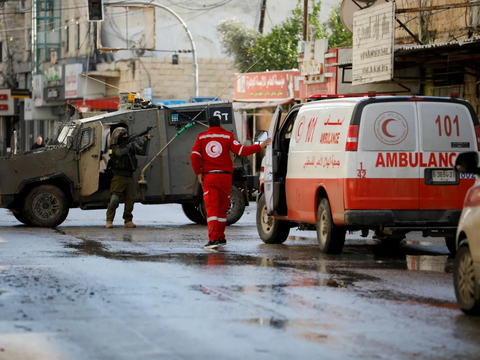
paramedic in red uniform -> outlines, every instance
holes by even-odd
[[[206,249],[213,249],[226,244],[225,233],[228,207],[230,203],[230,193],[232,182],[233,165],[230,155],[230,151],[240,156],[247,156],[257,152],[266,147],[271,141],[270,137],[260,145],[242,146],[234,137],[233,133],[226,131],[221,125],[221,119],[217,116],[209,118],[209,130],[198,135],[191,154],[191,161],[193,169],[198,178],[199,183],[202,185],[206,207],[209,242],[203,247]]]

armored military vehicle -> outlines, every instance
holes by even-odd
[[[126,127],[130,135],[139,134],[149,128],[152,136],[146,156],[137,156],[139,167],[134,175],[135,180],[140,181],[135,201],[144,204],[181,203],[185,214],[192,221],[200,224],[206,223],[202,190],[191,167],[190,154],[197,135],[205,130],[208,118],[215,115],[221,116],[223,127],[235,133],[232,105],[227,102],[215,102],[210,104],[187,104],[167,108],[150,104],[146,106],[140,104],[129,109],[82,119],[75,115],[66,120],[43,148],[12,154],[0,159],[0,207],[10,209],[18,221],[28,225],[42,227],[56,227],[66,219],[70,208],[93,209],[106,209],[110,198],[110,177],[108,171],[108,144],[110,133],[118,126]],[[254,185],[253,178],[247,175],[243,158],[234,158],[233,184],[231,194],[231,204],[227,216],[228,225],[234,223],[240,219],[249,200],[248,191]]]

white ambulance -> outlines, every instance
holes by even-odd
[[[480,124],[469,102],[453,98],[421,97],[377,97],[370,93],[368,97],[355,97],[339,99],[327,99],[294,106],[280,125],[281,107],[276,109],[269,132],[273,140],[266,153],[264,182],[257,208],[257,229],[264,243],[282,243],[287,239],[291,227],[317,231],[319,249],[325,253],[340,253],[343,248],[346,231],[361,231],[364,237],[373,229],[377,238],[390,243],[399,243],[409,231],[422,231],[425,236],[444,237],[450,251],[455,252],[455,234],[465,195],[474,182],[473,175],[457,173],[454,169],[456,155],[460,152],[478,151],[480,142]]]

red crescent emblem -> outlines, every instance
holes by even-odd
[[[395,136],[396,135],[391,135],[387,130],[387,124],[393,121],[397,121],[394,119],[388,119],[384,121],[382,125],[382,131],[387,137],[394,138]]]

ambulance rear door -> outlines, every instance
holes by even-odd
[[[462,209],[465,195],[468,189],[474,182],[474,175],[457,173],[454,169],[455,160],[458,153],[469,151],[478,151],[476,131],[480,131],[477,118],[470,107],[464,101],[440,99],[436,100],[427,99],[417,102],[418,114],[420,121],[420,147],[422,151],[420,162],[421,170],[419,186],[420,200],[420,209],[427,210],[447,210]]]
[[[354,117],[353,126],[358,125],[358,137],[359,141],[356,162],[351,163],[349,169],[349,177],[345,195],[346,209],[371,210],[419,210],[419,189],[418,184],[420,173],[418,165],[418,124],[416,106],[415,102],[405,99],[397,100],[393,98],[369,101],[366,105],[362,104],[356,109],[364,107],[360,114]]]

